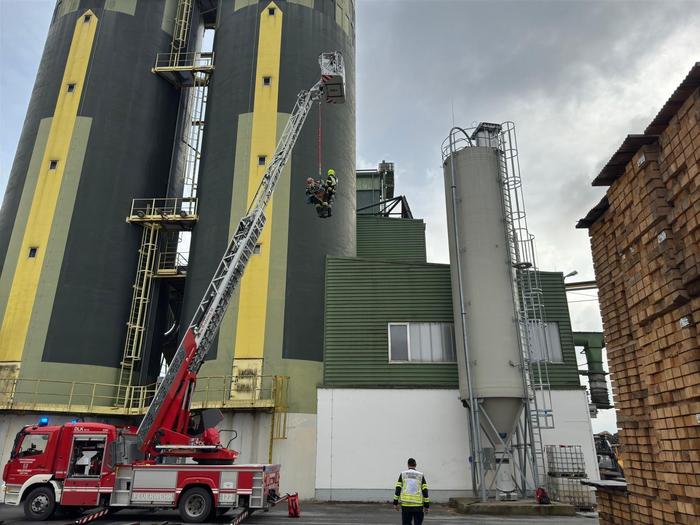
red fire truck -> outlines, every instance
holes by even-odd
[[[150,507],[178,509],[183,521],[195,523],[204,521],[216,511],[239,507],[244,509],[235,522],[258,509],[265,509],[282,500],[279,493],[280,465],[254,464],[233,464],[239,453],[222,445],[216,427],[223,417],[218,410],[191,411],[190,407],[198,372],[217,333],[228,304],[241,279],[265,224],[264,212],[308,114],[315,102],[343,103],[345,94],[343,57],[337,51],[320,55],[321,78],[310,90],[301,92],[258,189],[246,214],[241,220],[155,395],[138,428],[100,423],[78,422],[49,427],[46,417],[37,425],[25,427],[17,434],[10,458],[3,471],[4,504],[23,505],[26,517],[31,520],[47,520],[58,509],[67,512],[101,507],[92,517],[123,508]]]
[[[10,461],[6,464],[3,475],[5,483],[5,503],[13,505],[23,504],[27,518],[37,520],[49,519],[57,506],[65,511],[81,511],[88,508],[101,507],[108,509],[135,507],[177,507],[184,522],[202,522],[216,511],[238,507],[261,510],[276,501],[279,488],[279,465],[170,464],[162,462],[162,458],[138,461],[128,464],[116,462],[123,454],[119,447],[128,446],[130,440],[135,443],[135,428],[119,428],[109,424],[80,422],[54,426],[28,426],[18,433]]]

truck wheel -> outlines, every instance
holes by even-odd
[[[34,489],[29,492],[24,501],[24,514],[27,519],[33,521],[42,521],[47,520],[53,515],[56,508],[55,496],[53,490],[48,487],[42,486]]]
[[[194,487],[186,490],[180,498],[178,506],[179,513],[182,520],[188,523],[200,523],[205,521],[211,515],[213,508],[213,503],[211,495],[206,489],[199,487]]]

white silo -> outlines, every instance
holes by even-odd
[[[470,437],[472,445],[473,483],[480,487],[482,498],[486,497],[487,487],[498,490],[504,469],[522,478],[524,487],[527,474],[513,469],[519,468],[514,433],[519,429],[520,446],[528,447],[524,422],[528,409],[527,366],[523,357],[527,342],[522,340],[522,319],[519,315],[516,281],[516,267],[524,268],[517,253],[517,230],[514,226],[507,185],[508,173],[501,124],[482,123],[469,132],[455,127],[443,147],[443,159],[455,326],[455,337],[459,376],[460,398],[470,412]]]

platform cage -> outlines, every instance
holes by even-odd
[[[546,453],[549,495],[552,501],[569,504],[581,510],[589,510],[595,508],[595,498],[594,491],[591,487],[583,485],[582,481],[587,480],[588,476],[586,472],[584,454],[580,445],[545,445]]]

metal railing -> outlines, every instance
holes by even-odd
[[[130,387],[130,401],[128,406],[115,406],[118,398],[118,384],[96,382],[55,380],[24,378],[0,380],[0,410],[38,410],[50,412],[65,412],[131,414],[139,413],[147,407],[147,402],[152,396],[155,390],[155,385]]]
[[[159,253],[158,262],[157,264],[156,275],[170,275],[185,274],[188,264],[188,253],[186,252],[167,251]]]
[[[187,71],[210,71],[214,69],[214,52],[188,52],[184,53],[157,53],[153,70],[156,72],[159,71],[177,69]]]
[[[89,414],[143,415],[151,402],[156,391],[157,384],[129,387],[128,402],[118,399],[118,385],[109,383],[25,378],[0,379],[0,410],[33,411],[60,413]],[[191,408],[262,409],[272,409],[286,412],[288,376],[265,376],[258,373],[243,377],[233,375],[199,377]]]
[[[197,199],[192,197],[182,198],[174,198],[141,198],[133,199],[130,214],[128,220],[195,220],[197,217]]]

